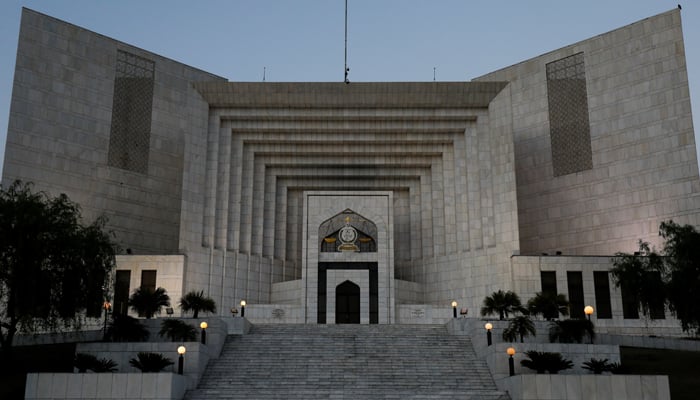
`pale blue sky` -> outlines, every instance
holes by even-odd
[[[220,0],[216,1],[172,0],[25,0],[0,0],[0,163],[3,159],[21,10],[24,6],[235,81],[261,81],[266,66],[267,81],[343,81],[344,0]],[[442,0],[349,0],[348,55],[351,81],[432,81],[434,67],[438,81],[467,81],[475,77],[676,7],[677,1],[655,0],[508,0],[496,1]],[[688,71],[696,125],[700,113],[700,1],[681,3]]]

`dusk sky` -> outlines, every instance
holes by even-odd
[[[181,0],[129,0],[109,1],[87,0],[2,0],[0,6],[0,163],[4,158],[4,153],[21,11],[24,6],[107,36],[224,77],[232,81],[262,81],[264,68],[267,81],[342,81],[344,56],[344,0],[231,0],[203,1]],[[525,1],[521,0],[489,1],[447,0],[348,0],[348,61],[351,81],[432,81],[434,76],[437,81],[464,81],[677,7],[677,2],[661,0],[570,1],[560,0]],[[687,63],[695,126],[700,112],[700,2],[681,3]]]

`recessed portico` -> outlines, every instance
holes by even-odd
[[[348,301],[343,285],[348,281],[359,288],[360,324],[376,323],[384,324],[394,322],[394,309],[392,221],[392,192],[352,192],[334,191],[330,192],[305,192],[303,210],[304,230],[302,286],[305,292],[305,323],[336,323],[338,302]]]

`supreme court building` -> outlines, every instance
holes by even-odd
[[[52,194],[64,193],[81,205],[88,221],[104,213],[125,253],[117,257],[114,300],[115,312],[126,312],[125,298],[138,286],[165,287],[174,301],[189,290],[202,290],[216,301],[221,316],[246,299],[246,316],[253,322],[306,323],[430,323],[452,318],[451,301],[475,317],[484,297],[499,289],[515,291],[525,301],[541,290],[567,294],[574,317],[588,304],[595,305],[598,331],[650,329],[663,333],[681,331],[668,313],[648,322],[633,313],[609,277],[610,256],[619,251],[634,252],[640,239],[659,245],[658,226],[664,219],[700,226],[700,188],[680,14],[675,9],[464,82],[253,83],[232,81],[25,8],[19,38],[3,178],[3,184],[21,178]]]

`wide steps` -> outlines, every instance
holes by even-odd
[[[420,325],[255,325],[247,335],[233,335],[228,337],[220,357],[210,363],[197,389],[188,392],[185,399],[419,399],[508,399],[507,395],[497,390],[485,362],[478,360],[468,337],[448,335],[444,326]]]

